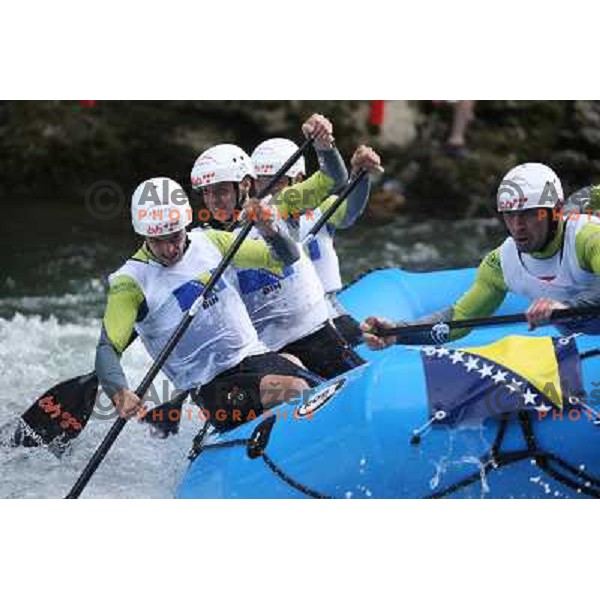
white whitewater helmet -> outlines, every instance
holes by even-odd
[[[225,182],[240,183],[246,175],[255,179],[256,175],[252,161],[244,150],[234,144],[221,144],[210,148],[201,154],[197,159],[191,172],[191,180],[194,190],[216,183]]]
[[[256,147],[252,154],[252,159],[257,175],[262,176],[273,176],[283,165],[298,149],[298,145],[292,141],[284,138],[273,138],[264,141]],[[306,175],[305,157],[300,157],[298,160],[286,173],[287,177],[294,178],[299,174]]]
[[[564,199],[562,186],[560,180],[554,171],[544,164],[538,163],[524,163],[510,170],[504,177],[497,190],[497,209],[500,213],[526,210],[534,208],[544,208],[551,209],[562,203]]]
[[[192,210],[186,193],[178,183],[166,177],[157,177],[142,182],[133,193],[131,207],[133,229],[142,236],[153,237],[171,234],[181,230],[192,222]]]

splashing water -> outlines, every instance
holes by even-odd
[[[0,391],[0,436],[11,432],[17,417],[27,409],[39,395],[59,382],[93,370],[95,351],[105,299],[105,276],[119,266],[139,245],[126,224],[90,222],[83,209],[40,202],[31,204],[39,218],[34,223],[24,215],[0,241],[0,367],[3,385]],[[483,254],[494,246],[501,232],[492,220],[452,222],[412,222],[402,217],[379,227],[362,226],[339,233],[337,243],[343,277],[347,280],[375,267],[398,266],[414,270],[475,265]],[[152,437],[148,426],[134,421],[127,425],[83,493],[82,497],[113,498],[171,497],[188,464],[186,457],[200,424],[195,420],[182,419],[179,435],[163,440]],[[60,461],[44,449],[0,448],[0,497],[9,498],[63,497],[69,490],[114,422],[93,418]],[[123,365],[132,389],[141,380],[152,362],[138,341],[124,354]],[[57,240],[54,230],[48,228],[59,216],[64,240]],[[371,490],[365,486],[358,495],[369,497]],[[156,388],[160,391],[163,377],[159,376]],[[366,462],[358,467],[366,472]]]
[[[24,412],[39,395],[58,382],[92,370],[96,343],[100,325],[96,319],[79,324],[59,324],[56,318],[26,317],[17,313],[11,320],[0,319],[0,363],[6,366],[3,370],[3,385],[0,391],[0,423],[9,429],[18,414]],[[197,423],[182,418],[180,434],[164,440],[151,437],[149,426],[133,421],[127,425],[83,493],[83,497],[110,498],[148,497],[155,498],[171,497],[187,466],[186,456],[198,427]],[[0,448],[0,460],[3,476],[0,481],[0,498],[62,498],[69,490],[114,421],[93,418],[60,461],[44,449],[14,448]],[[151,360],[140,343],[136,342],[124,357],[123,365],[132,387],[139,382],[151,364]]]

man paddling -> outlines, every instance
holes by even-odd
[[[339,229],[348,229],[354,225],[365,209],[370,193],[370,178],[364,177],[349,197],[335,212],[318,234],[306,244],[306,249],[325,291],[329,315],[335,327],[352,346],[363,341],[358,322],[351,317],[336,297],[342,286],[339,261],[334,244],[335,231]],[[297,149],[296,143],[281,137],[266,140],[257,146],[251,155],[257,175],[256,185],[258,190],[262,189],[277,170]],[[336,195],[318,197],[318,204],[304,207],[317,209],[306,214],[302,214],[299,219],[289,219],[287,223],[291,236],[300,241],[306,238],[311,228],[336,200]],[[373,173],[383,172],[380,158],[372,148],[362,145],[355,150],[351,160],[352,171],[354,175],[363,169]],[[287,182],[282,180],[277,191],[304,180],[306,176],[306,167],[304,159],[300,159],[287,173]]]
[[[199,296],[214,270],[235,239],[235,234],[210,229],[185,231],[192,218],[192,211],[184,191],[176,182],[166,178],[156,178],[141,183],[132,196],[132,222],[134,230],[145,239],[142,247],[118,270],[110,276],[110,286],[101,335],[96,354],[96,369],[101,385],[125,419],[135,415],[142,406],[142,400],[130,389],[120,364],[120,357],[137,333],[155,361],[185,313]],[[191,390],[193,400],[203,405],[216,429],[225,430],[236,426],[262,413],[264,409],[281,403],[291,393],[298,394],[319,380],[280,355],[270,352],[259,340],[242,301],[231,281],[232,274],[226,271],[212,292],[204,300],[202,307],[177,345],[166,360],[162,370],[179,390]],[[245,206],[260,216],[256,224],[265,240],[245,240],[232,261],[236,267],[260,267],[279,274],[298,259],[299,253],[295,244],[275,227],[262,213],[262,204],[249,198]]]
[[[349,346],[330,322],[323,287],[310,260],[303,254],[298,262],[284,270],[283,278],[263,269],[242,269],[237,272],[238,287],[260,339],[272,350],[296,357],[310,370],[325,378],[331,378],[358,366],[364,362]],[[250,194],[256,175],[253,163],[243,149],[230,144],[221,144],[205,151],[198,158],[192,171],[192,184],[203,193],[205,203],[210,212],[218,219],[222,226],[237,226],[235,211],[243,199]],[[347,172],[344,163],[333,144],[333,129],[331,123],[322,115],[313,115],[303,126],[304,135],[313,137],[321,170],[302,183],[292,186],[285,183],[275,188],[271,204],[273,213],[278,215],[277,226],[286,231],[299,221],[299,213],[312,207],[346,182]],[[363,150],[355,159],[355,168],[369,168],[379,157]],[[273,175],[296,151],[297,146],[273,169]],[[263,232],[255,231],[249,235],[259,239]]]
[[[506,174],[497,191],[497,210],[502,215],[509,234],[504,243],[486,256],[479,267],[472,287],[453,305],[417,321],[419,323],[435,323],[489,316],[501,305],[508,291],[527,297],[532,301],[526,313],[530,329],[548,323],[554,310],[572,307],[582,308],[600,305],[600,220],[583,213],[577,220],[564,219],[561,211],[564,199],[561,181],[551,168],[539,163],[526,163],[516,167]],[[363,323],[364,339],[371,349],[378,350],[395,343],[412,344],[426,344],[444,342],[448,335],[443,328],[434,328],[433,332],[396,336],[377,336],[376,329],[385,329],[409,323],[395,323],[379,317],[369,317]],[[595,334],[600,333],[600,325],[597,319],[572,321],[561,327],[564,333],[575,331]],[[452,331],[451,340],[467,335],[469,330],[461,329]]]

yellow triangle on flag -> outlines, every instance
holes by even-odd
[[[463,348],[466,352],[485,358],[509,369],[524,379],[561,409],[563,404],[559,369],[552,337],[531,337],[514,335],[506,337],[489,345],[479,347]]]

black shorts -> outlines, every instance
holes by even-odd
[[[259,355],[249,356],[236,366],[219,374],[210,382],[192,393],[192,400],[203,407],[208,414],[206,416],[210,423],[219,431],[228,431],[262,414],[263,408],[260,397],[260,382],[264,376],[272,374],[298,377],[303,379],[311,386],[318,385],[319,379],[310,373],[276,353],[270,352]]]
[[[292,354],[300,359],[307,369],[326,379],[335,377],[365,363],[365,362],[351,347],[332,324],[328,322],[317,331],[284,347],[279,351]]]
[[[350,315],[348,314],[344,314],[333,319],[333,323],[337,330],[348,343],[350,346],[354,347],[363,343],[363,332],[361,331],[359,322]]]

